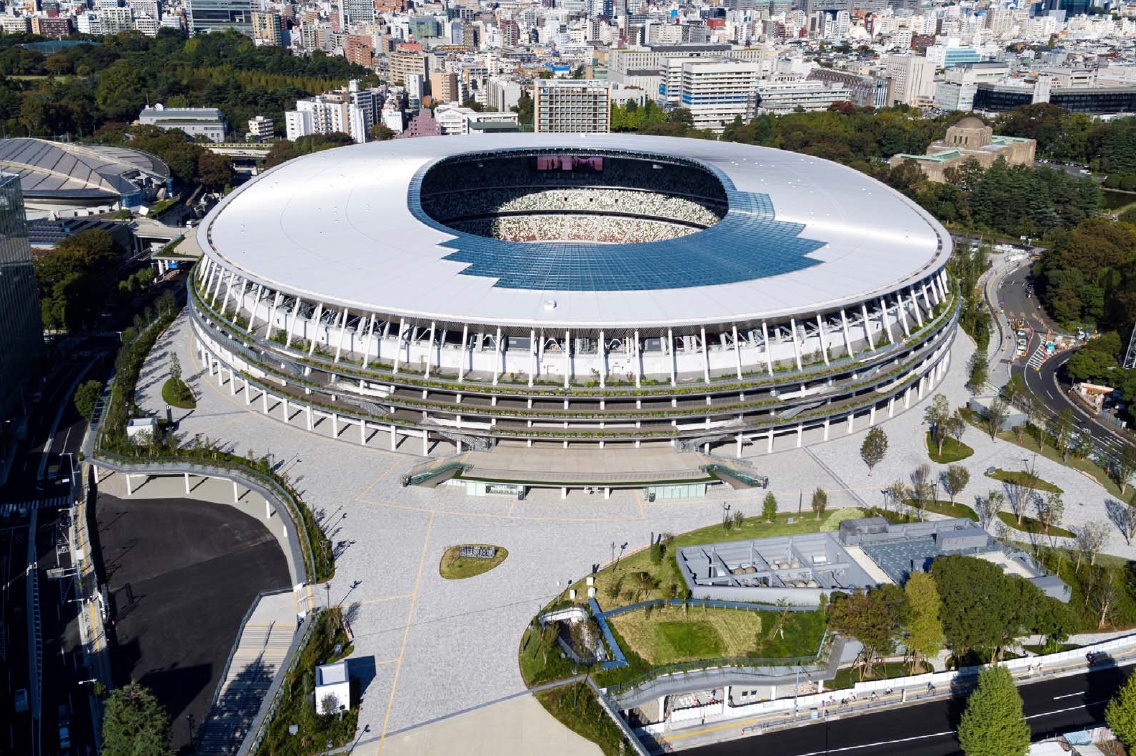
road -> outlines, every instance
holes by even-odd
[[[692,756],[736,756],[765,753],[781,756],[819,756],[823,754],[853,753],[857,756],[953,756],[961,753],[955,733],[963,702],[957,698],[903,707],[884,712],[840,719],[833,717],[817,724],[723,742],[684,751]],[[1062,733],[1102,724],[1104,706],[1126,678],[1129,670],[1112,667],[1074,676],[1049,680],[1019,687],[1034,740]]]
[[[1032,394],[1054,415],[1068,409],[1086,422],[1082,426],[1093,436],[1098,448],[1114,456],[1124,445],[1132,443],[1128,438],[1107,424],[1100,421],[1079,403],[1068,396],[1058,379],[1062,367],[1071,355],[1071,350],[1055,355],[1040,364],[1037,369],[1028,363],[1037,350],[1043,349],[1047,333],[1063,333],[1043,311],[1036,297],[1029,294],[1029,268],[1024,267],[1006,277],[998,292],[999,303],[1006,317],[1023,322],[1028,335],[1026,353],[1011,365],[1011,372],[1021,377]]]

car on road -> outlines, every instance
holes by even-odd
[[[69,726],[61,725],[58,730],[60,751],[65,752],[69,751],[71,746]]]
[[[28,690],[21,688],[15,692],[14,702],[15,714],[24,714],[28,712],[29,708]]]
[[[53,482],[57,480],[59,476],[59,465],[52,465],[47,468],[47,480]]]

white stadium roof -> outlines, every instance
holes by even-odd
[[[854,170],[816,158],[778,150],[725,142],[630,135],[505,134],[405,139],[339,148],[296,159],[260,175],[224,199],[200,226],[197,240],[209,255],[251,280],[304,298],[397,316],[500,325],[587,327],[638,327],[745,321],[821,312],[869,299],[921,279],[944,265],[951,250],[950,237],[940,224],[908,198]],[[732,182],[738,193],[768,195],[777,221],[804,225],[798,236],[812,242],[805,267],[737,282],[695,286],[594,291],[508,288],[455,258],[457,236],[413,213],[408,198],[414,178],[439,159],[471,152],[505,154],[508,150],[650,153],[702,163]],[[711,228],[681,238],[684,245],[701,244],[727,268],[737,250]],[[643,244],[642,266],[651,267],[651,244]],[[499,242],[481,238],[481,247]]]

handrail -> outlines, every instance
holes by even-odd
[[[208,711],[210,714],[220,698],[222,688],[226,679],[236,652],[240,645],[244,629],[263,598],[289,592],[288,588],[271,591],[260,591],[253,600],[246,611],[240,623],[238,631],[229,653],[213,695]]]

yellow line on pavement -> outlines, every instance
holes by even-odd
[[[733,728],[745,727],[759,723],[762,720],[754,718],[740,721],[735,721],[713,726],[666,736],[662,739],[665,741],[672,741]]]
[[[392,687],[376,753],[381,753],[389,722],[397,689],[402,664],[416,606],[416,602],[425,565],[425,560],[428,550],[435,512],[431,511],[426,530],[415,583],[404,629],[404,633],[399,654],[395,662],[396,667],[392,681]]]
[[[357,605],[362,606],[375,604],[409,598],[413,598],[414,594],[412,593],[404,593],[406,594],[395,595],[383,597],[357,602]]]

